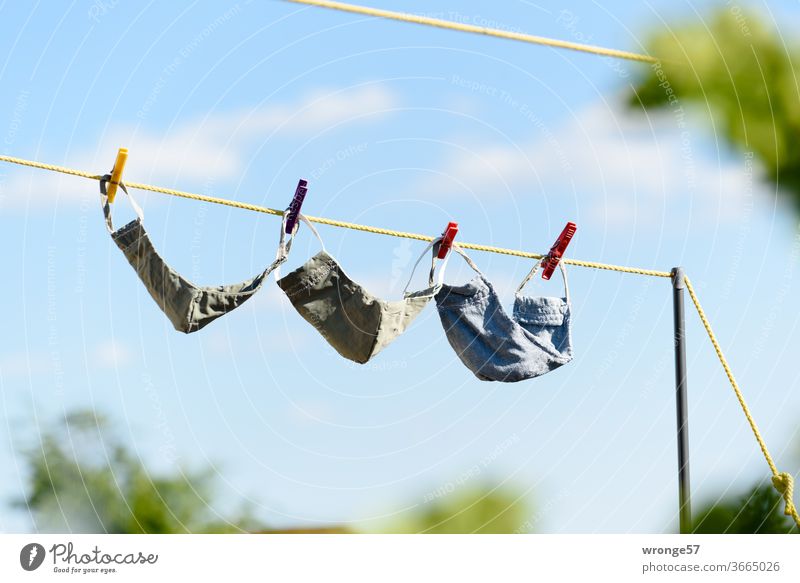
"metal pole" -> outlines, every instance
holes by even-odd
[[[685,285],[683,268],[675,267],[672,271],[674,322],[675,375],[676,385],[677,434],[678,454],[679,507],[680,525],[680,533],[685,534],[691,532],[691,515],[689,461],[688,430],[687,380],[686,365],[684,291]]]

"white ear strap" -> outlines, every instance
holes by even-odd
[[[433,249],[432,256],[431,272],[429,278],[429,285],[433,286],[433,278],[437,259],[436,254],[438,250],[438,245],[442,240],[442,236],[430,242],[418,259],[415,264],[408,282],[404,289],[404,294],[406,293],[413,277],[415,271],[421,260],[429,249]],[[454,244],[451,249],[463,257],[470,267],[479,274],[483,275],[476,265],[464,252],[461,248]],[[444,275],[451,253],[448,253],[445,257],[440,268],[437,286],[442,286]]]
[[[302,214],[298,214],[299,220],[303,222],[309,228],[320,243],[322,250],[327,252],[326,248],[322,239],[318,232],[310,221]],[[293,235],[297,232],[297,227],[296,225]]]
[[[565,298],[568,305],[570,302],[570,296],[568,283],[566,270],[565,265],[563,260],[559,262],[559,266],[561,271],[564,283],[565,294]]]
[[[474,271],[481,275],[483,275],[480,270],[474,262],[464,251],[461,247],[453,243],[452,250],[458,253],[467,263]]]
[[[517,288],[516,293],[519,294],[525,286],[534,276],[537,272],[542,263],[543,259],[539,259],[532,268]]]
[[[527,283],[532,279],[537,272],[543,260],[544,259],[539,259],[528,274],[517,288],[516,293],[519,294]],[[569,304],[569,289],[566,271],[563,260],[558,263],[564,281],[565,297]]]
[[[108,199],[106,184],[111,178],[111,174],[105,174],[100,180],[101,202],[107,228],[110,234],[114,232],[111,213],[110,203]],[[143,212],[141,208],[127,190],[126,186],[120,182],[118,186],[124,191],[137,217],[143,222]]]
[[[280,229],[280,234],[278,250],[276,256],[276,262],[283,263],[287,258],[294,239],[299,229],[300,222],[303,222],[311,231],[320,243],[322,250],[327,252],[324,244],[318,232],[309,220],[303,214],[298,214],[299,221],[295,224],[293,231],[287,242],[286,225],[288,213],[284,213],[282,223]],[[274,269],[276,282],[280,277],[280,265]]]
[[[404,288],[403,292],[404,296],[407,293],[417,267],[428,251],[432,249],[431,268],[429,275],[429,286],[434,286],[434,276],[437,260],[435,246],[443,239],[440,237],[431,241],[425,248],[413,266],[409,279]],[[439,274],[436,283],[437,286],[441,286],[443,282],[444,276],[449,256],[443,260],[439,269]]]

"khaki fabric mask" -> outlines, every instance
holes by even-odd
[[[258,275],[238,284],[200,287],[187,280],[167,265],[155,249],[144,227],[142,210],[128,193],[124,186],[120,185],[127,195],[138,217],[118,230],[113,229],[110,206],[106,192],[106,183],[111,177],[107,175],[100,181],[101,201],[107,227],[111,237],[123,253],[156,303],[168,318],[176,330],[186,333],[198,331],[213,321],[240,306],[259,290],[268,274],[286,260],[291,243],[285,245],[284,230],[282,226],[279,249],[275,261]]]
[[[412,293],[404,292],[403,300],[387,301],[375,297],[349,277],[334,258],[327,253],[323,243],[322,250],[293,272],[278,280],[277,283],[303,318],[315,327],[319,332],[340,355],[358,363],[366,363],[402,334],[431,300],[440,287],[445,265],[440,270],[440,282],[434,285],[433,278],[437,260],[434,253],[432,257],[428,288]],[[427,251],[435,246],[435,240],[422,254],[415,265],[414,270]],[[319,236],[311,225],[307,223],[315,235]]]

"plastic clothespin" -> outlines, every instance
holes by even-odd
[[[107,195],[109,203],[113,203],[117,192],[117,189],[121,181],[122,174],[128,157],[128,150],[125,148],[119,148],[117,156],[111,172],[111,177],[107,186]]]
[[[437,256],[438,259],[444,259],[452,247],[456,235],[458,231],[458,224],[455,222],[449,222],[445,230],[442,235],[442,239],[439,245]]]
[[[551,248],[549,252],[542,262],[543,271],[542,278],[548,281],[563,255],[576,231],[577,227],[574,222],[568,222],[560,235]]]
[[[295,228],[303,202],[308,190],[307,186],[308,182],[304,179],[300,179],[291,202],[286,212],[287,214],[285,229],[285,233],[292,234]]]

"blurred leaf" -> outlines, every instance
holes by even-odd
[[[783,514],[783,500],[769,483],[754,487],[748,494],[740,498],[719,501],[707,505],[698,512],[694,519],[694,532],[700,534],[774,534],[797,533],[798,529],[790,518]]]
[[[718,9],[708,21],[691,21],[675,24],[651,33],[646,41],[649,53],[661,58],[661,63],[644,70],[629,100],[630,107],[669,108],[678,114],[683,107],[692,105],[693,109],[707,114],[710,127],[736,149],[752,152],[765,171],[767,178],[780,186],[782,192],[791,198],[800,210],[800,148],[796,147],[798,133],[800,129],[800,84],[798,80],[800,53],[797,46],[788,46],[778,32],[766,25],[757,14],[728,7]]]
[[[493,487],[484,485],[473,488],[461,490],[445,495],[419,506],[396,521],[385,530],[396,533],[465,534],[493,534],[514,533],[524,531],[525,520],[530,513],[521,494],[508,487]]]
[[[25,452],[29,472],[27,496],[17,505],[29,509],[39,532],[175,533],[198,532],[233,532],[263,530],[264,526],[245,513],[231,521],[215,514],[211,505],[214,474],[209,470],[185,472],[180,471],[173,475],[151,475],[139,458],[131,454],[117,439],[104,419],[87,410],[66,415],[64,425],[44,432],[38,446]]]

